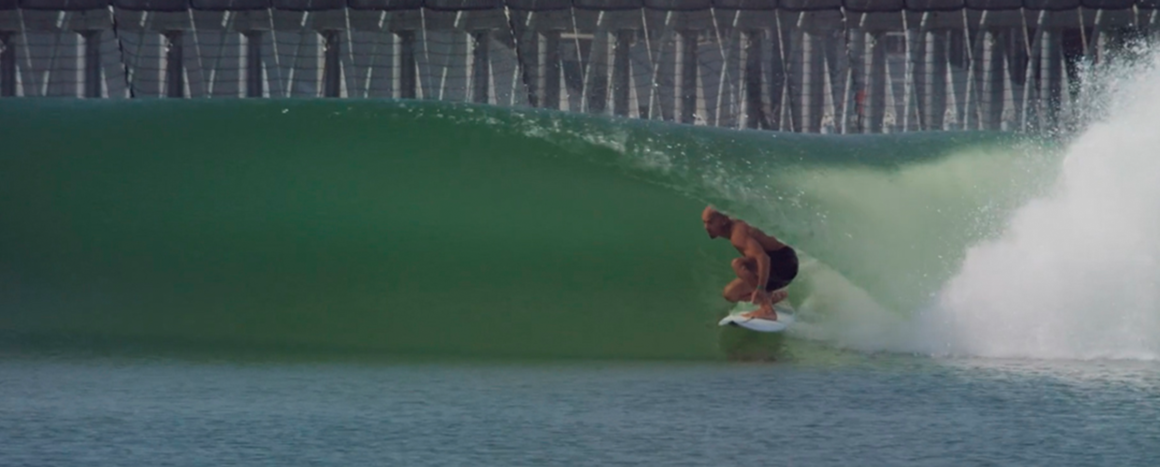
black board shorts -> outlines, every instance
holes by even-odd
[[[765,288],[766,291],[774,291],[787,287],[798,274],[799,266],[798,258],[794,249],[788,246],[778,250],[766,252],[770,259],[770,269],[768,279]]]

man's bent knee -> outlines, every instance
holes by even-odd
[[[721,295],[729,302],[737,302],[752,294],[751,288],[746,286],[741,280],[735,280],[725,287]]]
[[[747,258],[736,258],[731,261],[732,268],[738,277],[750,282],[756,279],[756,269],[753,261]]]

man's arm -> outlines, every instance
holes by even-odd
[[[760,292],[763,297],[765,284],[767,284],[770,270],[770,258],[760,243],[755,239],[748,237],[745,243],[745,247],[744,251],[746,256],[755,259],[757,266],[757,281],[754,298],[760,297],[756,294]]]
[[[757,279],[751,299],[752,303],[759,303],[768,299],[768,295],[765,290],[765,286],[768,281],[770,270],[770,259],[763,245],[750,232],[751,226],[741,223],[740,228],[735,228],[731,236],[731,241],[742,253],[745,257],[753,259],[757,266]]]

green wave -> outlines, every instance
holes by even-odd
[[[792,298],[801,306],[855,293],[901,316],[918,306],[950,275],[967,244],[989,234],[991,225],[1038,186],[1027,181],[1044,172],[1039,143],[996,134],[943,133],[844,137],[714,129],[559,113],[424,102],[336,101],[74,101],[17,100],[0,103],[0,276],[6,292],[0,300],[0,331],[19,346],[44,341],[143,343],[166,346],[348,349],[386,354],[689,359],[718,358],[781,345],[780,340],[714,326],[727,307],[718,294],[731,277],[728,244],[707,239],[698,216],[706,202],[722,206],[798,246],[809,261]]]

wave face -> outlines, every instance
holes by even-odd
[[[232,101],[5,101],[0,109],[0,277],[0,329],[10,342],[137,343],[166,346],[354,349],[393,354],[705,359],[729,354],[739,338],[714,324],[726,307],[719,291],[732,278],[728,263],[734,253],[724,241],[707,239],[698,215],[711,202],[777,235],[803,251],[803,274],[790,291],[804,315],[817,316],[800,334],[844,346],[891,347],[899,321],[926,304],[956,272],[969,246],[994,235],[1010,213],[1041,188],[1031,181],[1051,177],[1041,152],[1003,135],[953,133],[838,137],[724,130],[556,113],[422,102]],[[972,249],[968,270],[995,254]]]

